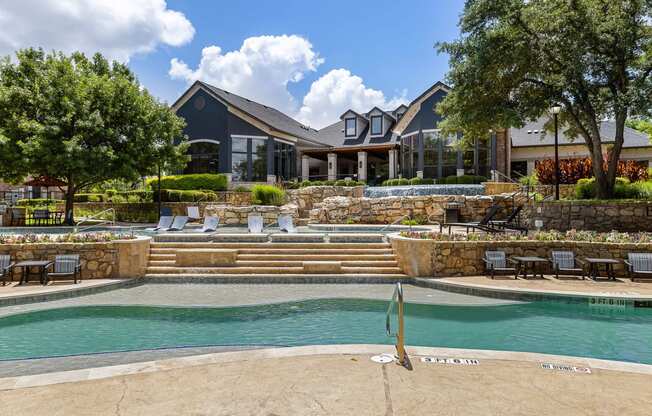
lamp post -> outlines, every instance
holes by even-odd
[[[560,200],[559,189],[559,181],[560,177],[558,143],[558,115],[561,110],[561,106],[555,105],[551,109],[554,119],[555,138],[554,139],[554,154],[555,174],[555,200]]]
[[[157,186],[158,200],[157,198],[158,204],[158,216],[160,221],[161,213],[161,167],[161,163],[159,160],[158,167],[158,177]]]

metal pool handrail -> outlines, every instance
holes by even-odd
[[[102,211],[84,219],[84,220],[78,223],[74,228],[73,233],[78,233],[100,226],[110,224],[115,226],[115,220],[116,214],[114,208],[109,208]],[[91,220],[96,218],[103,214],[107,213],[111,212],[112,216],[112,220],[106,220],[99,223],[96,223],[80,229],[79,226],[85,223],[87,223]]]
[[[407,366],[409,362],[405,349],[404,340],[404,305],[402,284],[397,281],[394,292],[390,301],[386,315],[386,335],[392,337],[397,337],[396,347],[398,358],[399,365]],[[397,304],[398,326],[398,333],[392,333],[391,326],[391,316],[395,302]]]
[[[410,214],[406,214],[399,218],[393,222],[384,226],[385,227],[381,228],[379,232],[382,233],[390,227],[397,224],[401,222],[405,219],[411,219],[412,215]],[[412,223],[408,224],[410,232],[412,229]]]

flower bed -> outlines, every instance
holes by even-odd
[[[135,236],[124,234],[105,232],[99,233],[63,234],[26,234],[22,235],[16,234],[0,234],[0,244],[12,244],[67,243],[94,243],[107,242],[119,240],[131,240],[136,238]]]
[[[450,234],[434,232],[415,232],[405,231],[400,233],[402,237],[417,239],[440,241],[552,241],[585,242],[614,243],[630,243],[634,244],[643,243],[652,243],[652,233],[626,233],[613,231],[608,233],[602,233],[590,231],[582,231],[572,230],[564,232],[554,230],[537,232],[527,235],[512,233],[496,234],[474,233],[465,234],[463,233],[454,233]]]

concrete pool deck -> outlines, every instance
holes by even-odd
[[[49,414],[56,415],[92,414],[97,415],[177,415],[181,414],[262,415],[505,415],[571,414],[576,415],[647,415],[652,404],[652,366],[537,354],[490,351],[408,347],[413,369],[409,371],[395,364],[378,364],[369,360],[372,355],[393,352],[393,347],[372,345],[333,345],[232,352],[180,358],[128,365],[6,379],[0,379],[0,401],[6,414],[19,415]],[[423,356],[478,360],[475,366],[422,362]],[[542,368],[543,363],[572,366],[553,369]],[[590,369],[590,373],[567,370],[573,366]]]
[[[456,277],[432,279],[427,280],[449,285],[453,287],[461,287],[483,289],[516,293],[544,294],[583,297],[600,297],[622,299],[652,301],[652,280],[640,282],[633,282],[629,279],[621,278],[611,281],[602,278],[596,281],[589,279],[581,280],[571,277],[557,279],[551,276],[547,276],[543,279],[538,278],[526,279],[515,279],[511,276],[502,276],[491,279],[485,276],[466,276],[462,277]]]

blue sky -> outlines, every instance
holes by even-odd
[[[266,1],[152,0],[80,0],[64,3],[54,0],[22,0],[0,6],[0,22],[5,24],[8,39],[0,39],[0,53],[10,53],[18,47],[39,46],[45,49],[99,51],[113,58],[128,62],[143,84],[157,97],[172,103],[194,79],[201,79],[278,108],[312,125],[326,124],[350,106],[363,112],[368,105],[393,106],[411,100],[436,81],[443,79],[448,68],[448,57],[437,54],[433,46],[438,41],[451,40],[458,36],[457,24],[464,0],[358,1],[312,1],[288,0]],[[206,51],[205,63],[201,64],[203,49],[214,46]],[[176,65],[171,74],[171,62],[174,58]]]

